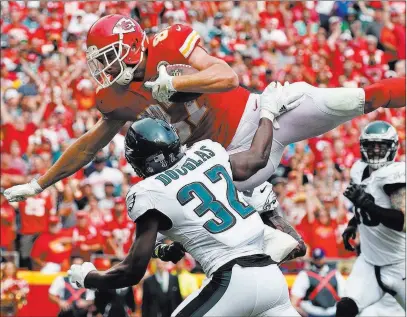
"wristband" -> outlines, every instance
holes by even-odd
[[[274,123],[275,117],[275,115],[268,110],[264,109],[260,109],[260,118],[264,118],[268,119]]]
[[[42,192],[43,190],[39,184],[38,183],[36,179],[32,179],[29,184],[31,185],[34,190],[35,193],[38,194]]]
[[[264,109],[260,109],[260,118],[265,118],[269,120],[273,123],[273,127],[276,129],[279,129],[280,127],[276,119],[274,114],[268,110]]]
[[[170,76],[168,82],[168,87],[170,92],[177,92],[177,91],[173,86],[173,80],[174,76]]]

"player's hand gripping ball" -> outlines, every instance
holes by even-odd
[[[153,77],[148,81],[144,83],[144,86],[152,91],[152,95],[154,99],[160,102],[166,103],[167,102],[180,103],[193,101],[202,95],[202,93],[179,92],[174,89],[172,85],[172,81],[173,77],[178,76],[195,74],[199,71],[189,65],[179,64],[170,65],[163,62],[158,67],[158,72],[157,76]]]

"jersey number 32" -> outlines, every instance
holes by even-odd
[[[250,206],[245,205],[238,200],[237,192],[234,186],[233,181],[224,167],[220,165],[215,165],[204,173],[209,180],[213,183],[216,183],[222,180],[222,176],[226,183],[227,199],[229,204],[233,210],[228,209],[224,204],[217,200],[213,193],[201,182],[194,182],[184,186],[177,192],[177,198],[181,205],[184,206],[196,198],[201,199],[201,204],[194,209],[194,211],[200,218],[208,212],[212,212],[218,218],[209,220],[204,224],[204,228],[211,233],[215,234],[223,232],[229,229],[235,225],[236,221],[233,211],[241,217],[244,219],[248,217],[255,212],[255,209]]]

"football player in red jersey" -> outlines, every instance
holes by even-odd
[[[105,146],[127,121],[134,121],[144,114],[167,119],[176,127],[183,143],[189,144],[208,138],[221,143],[231,154],[249,149],[257,128],[261,114],[267,112],[275,124],[272,149],[267,166],[247,180],[236,185],[241,190],[251,189],[261,184],[271,176],[279,162],[286,145],[324,133],[355,117],[382,107],[397,108],[405,106],[405,78],[386,79],[365,88],[317,88],[302,82],[281,86],[272,82],[263,94],[253,93],[239,85],[237,76],[227,63],[209,55],[201,45],[198,33],[188,26],[177,24],[163,30],[149,42],[144,32],[136,21],[123,15],[108,15],[100,19],[90,28],[87,38],[87,61],[92,75],[101,87],[97,94],[97,107],[104,116],[96,125],[69,147],[49,171],[38,179],[6,190],[5,195],[11,201],[17,201],[36,194],[59,180],[72,174],[90,161],[98,150]],[[163,61],[173,64],[185,64],[197,69],[197,73],[173,77],[169,75],[162,66],[159,70],[159,77],[154,81],[145,83],[157,74],[157,65]],[[194,101],[181,104],[167,102],[174,92],[198,92],[203,94]],[[279,129],[274,118],[280,114]]]

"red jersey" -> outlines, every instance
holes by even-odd
[[[28,197],[25,201],[19,202],[19,207],[21,219],[21,233],[25,235],[46,232],[48,229],[48,220],[50,216],[53,212],[53,207],[54,207],[51,195],[48,191],[43,191],[42,193],[34,197]]]
[[[26,125],[24,130],[17,130],[12,123],[3,124],[2,129],[4,134],[3,145],[4,149],[2,150],[5,152],[10,152],[10,146],[12,141],[17,140],[20,146],[22,154],[26,152],[28,145],[28,140],[31,135],[37,130],[37,126],[31,122]]]
[[[31,257],[35,258],[39,258],[46,262],[51,262],[67,266],[69,261],[70,256],[72,251],[72,229],[61,229],[57,234],[53,234],[49,232],[42,233],[35,241],[31,253]]]
[[[1,218],[0,237],[0,246],[8,250],[11,250],[10,246],[12,242],[15,238],[15,212],[13,207],[11,207],[9,203],[6,201],[0,205]]]
[[[297,228],[303,237],[305,242],[310,245],[311,249],[319,248],[323,249],[327,257],[338,257],[338,252],[337,237],[337,228],[338,226],[336,221],[332,219],[330,220],[329,224],[324,225],[316,219],[313,223],[309,223],[306,215],[300,223]]]
[[[184,103],[171,103],[167,104],[159,103],[152,98],[151,91],[144,87],[143,82],[133,82],[126,86],[114,85],[98,91],[96,99],[97,108],[108,118],[124,120],[136,120],[143,116],[150,116],[167,120],[176,128],[182,142],[190,144],[208,138],[221,144],[226,147],[230,144],[245,108],[250,92],[241,86],[231,91],[222,93],[204,94],[195,101]],[[198,33],[188,26],[176,24],[158,33],[147,46],[148,54],[144,80],[149,80],[157,74],[157,66],[162,60],[172,64],[188,64],[188,59],[195,47],[199,45],[200,39]]]
[[[119,219],[114,219],[111,221],[106,223],[103,229],[102,234],[105,238],[113,238],[114,242],[121,250],[126,255],[129,251],[133,241],[133,237],[135,230],[135,223],[129,220],[126,215],[121,222]],[[106,254],[115,254],[115,250],[111,247],[109,243],[105,243],[105,247],[104,252]]]
[[[85,261],[89,261],[90,259],[90,254],[95,251],[85,251],[80,249],[80,245],[84,244],[89,246],[97,244],[102,244],[102,238],[95,227],[91,225],[90,225],[85,228],[77,227],[76,226],[73,230],[73,240],[75,245],[75,252],[79,252],[79,254],[83,257]]]

